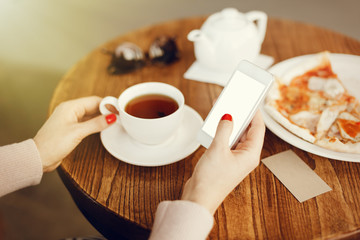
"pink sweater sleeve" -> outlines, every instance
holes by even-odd
[[[0,147],[0,197],[9,193],[28,186],[39,184],[41,180],[43,172],[41,159],[35,143],[32,139],[31,139],[18,143],[17,143]]]
[[[160,203],[157,209],[151,234],[149,240],[166,240],[170,239],[175,240],[200,240],[206,239],[212,228],[213,224],[213,217],[207,209],[200,205],[190,201],[177,200],[179,201],[164,201]]]

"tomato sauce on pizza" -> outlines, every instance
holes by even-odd
[[[360,153],[360,106],[359,101],[346,90],[344,85],[333,70],[330,61],[328,52],[324,52],[315,56],[317,61],[312,61],[313,65],[299,74],[292,76],[286,80],[279,78],[274,87],[274,91],[270,91],[273,95],[268,97],[265,104],[265,108],[270,115],[281,124],[290,131],[306,140],[323,147],[337,151],[355,153]],[[305,63],[298,69],[303,69],[310,64]],[[297,74],[300,70],[294,70]]]

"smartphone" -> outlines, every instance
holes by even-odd
[[[206,148],[209,147],[215,135],[218,124],[222,116],[227,113],[232,115],[234,125],[232,133],[229,140],[229,147],[233,149],[248,126],[257,110],[259,105],[266,95],[271,85],[274,81],[273,75],[261,68],[245,60],[242,60],[237,67],[206,118],[198,134],[197,138],[200,144]]]

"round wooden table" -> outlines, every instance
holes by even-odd
[[[208,239],[288,239],[355,238],[360,237],[360,164],[333,160],[311,154],[290,145],[279,138],[271,132],[267,130],[262,154],[263,158],[285,150],[291,149],[307,163],[333,190],[300,204],[293,196],[262,163],[227,197],[214,216],[215,223]],[[63,162],[58,172],[80,210],[93,225],[108,239],[147,239],[152,226],[157,205],[161,201],[179,199],[185,181],[191,176],[193,168],[204,151],[202,147],[185,159],[170,165],[158,167],[142,167],[127,164],[115,158],[106,151],[100,140],[99,133],[86,138]],[[90,95],[107,96],[119,96],[124,89],[138,83],[152,81],[166,82],[180,89],[185,96],[186,104],[193,107],[204,119],[212,106],[212,102],[222,90],[220,86],[184,79],[183,74],[194,61],[193,44],[186,39],[188,31],[200,27],[206,18],[198,17],[167,22],[134,31],[112,40],[94,50],[75,65],[62,79],[57,86],[50,105],[50,113],[61,101]],[[340,34],[321,28],[306,24],[285,20],[269,18],[266,37],[262,47],[262,53],[274,57],[275,63],[296,56],[328,50],[334,52],[360,55],[360,42]],[[161,35],[177,36],[176,41],[181,53],[180,61],[166,67],[156,66],[148,66],[132,73],[121,75],[109,75],[106,70],[111,57],[103,53],[103,49],[114,50],[117,45],[126,41],[133,42],[146,51],[154,39]]]

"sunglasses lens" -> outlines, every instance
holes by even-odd
[[[175,39],[167,36],[161,36],[157,38],[156,38],[150,47],[149,52],[149,56],[152,62],[158,63],[169,64],[179,59],[179,52],[176,44]]]
[[[114,54],[113,52],[111,62],[108,68],[108,72],[111,74],[122,74],[134,71],[135,70],[144,66],[145,62],[144,55],[142,51],[139,47],[132,43],[127,43],[127,42],[120,45],[116,48]]]
[[[179,59],[179,52],[174,38],[166,36],[163,36],[156,38],[150,47],[149,53],[145,56],[142,50],[136,45],[130,42],[126,42],[118,46],[113,53],[106,51],[106,53],[111,53],[112,58],[110,63],[107,69],[110,74],[123,74],[131,72],[142,67],[151,61],[151,63],[160,63],[166,65],[171,63]]]

